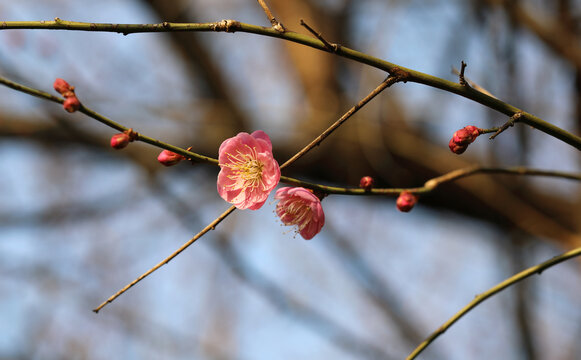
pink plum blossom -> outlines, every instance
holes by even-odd
[[[322,208],[320,199],[309,190],[301,187],[284,187],[277,190],[274,198],[279,200],[276,207],[276,213],[285,225],[296,225],[298,233],[306,240],[312,239],[315,235],[321,231],[325,221],[325,216]]]
[[[239,209],[248,209],[255,210],[260,208],[266,201],[270,193],[279,182],[281,173],[277,162],[273,157],[271,140],[265,132],[259,130],[250,134],[243,132],[224,141],[219,148],[219,164],[221,170],[218,176],[217,187],[219,195],[228,202],[233,204]]]

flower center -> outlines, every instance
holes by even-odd
[[[237,149],[236,154],[227,153],[228,164],[219,164],[222,166],[230,168],[233,173],[227,177],[233,180],[242,180],[244,183],[244,187],[259,187],[262,183],[262,173],[264,164],[258,160],[258,156],[255,148],[250,148],[247,144],[246,146],[251,151],[247,153],[243,153]]]
[[[298,226],[300,232],[312,219],[313,215],[310,206],[301,201],[295,200],[290,202],[284,206],[284,212],[289,216],[284,218],[289,220],[285,225],[294,225]]]

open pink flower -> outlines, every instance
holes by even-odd
[[[250,134],[243,132],[224,141],[219,148],[219,164],[221,170],[218,176],[217,187],[219,195],[225,200],[233,204],[239,209],[249,209],[254,210],[258,209],[264,204],[270,193],[278,183],[281,175],[279,166],[272,154],[272,144],[267,134],[259,130]]]
[[[279,200],[276,207],[276,213],[285,225],[296,225],[298,233],[306,240],[312,239],[316,234],[320,232],[325,222],[325,218],[320,199],[310,191],[301,187],[283,187],[276,191],[274,199]]]

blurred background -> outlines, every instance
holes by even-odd
[[[327,224],[313,240],[307,242],[277,221],[272,200],[258,211],[237,211],[212,232],[97,314],[90,310],[179,247],[229,206],[216,193],[217,166],[183,164],[167,169],[155,160],[160,150],[138,142],[119,152],[108,147],[113,130],[83,115],[65,113],[60,106],[2,87],[0,96],[0,359],[401,359],[473,297],[515,273],[581,244],[581,187],[571,180],[479,175],[449,184],[422,198],[410,214],[398,213],[392,197],[330,196],[323,201]],[[292,43],[243,33],[118,34],[39,30],[1,30],[0,35],[0,75],[52,93],[52,81],[59,76],[76,86],[78,98],[87,106],[143,134],[216,158],[220,142],[242,131],[265,130],[272,138],[278,163],[284,162],[383,80],[387,74],[370,67]],[[575,0],[535,1],[268,0],[274,14],[289,30],[306,33],[298,21],[302,18],[329,40],[413,69],[456,81],[451,69],[467,62],[466,76],[501,99],[579,135],[581,124],[581,3]],[[374,176],[378,187],[414,187],[451,170],[475,164],[490,166],[526,166],[579,173],[581,160],[577,150],[524,125],[514,126],[491,142],[483,135],[461,157],[451,153],[447,145],[453,132],[469,124],[484,128],[503,125],[507,118],[476,103],[439,90],[411,83],[396,85],[382,93],[316,149],[284,171],[285,175],[329,185],[356,186],[363,175]],[[581,359],[581,287],[579,262],[573,259],[514,286],[480,305],[429,346],[419,359]],[[116,23],[207,22],[229,19],[270,26],[256,0],[102,0],[22,0],[0,3],[1,20],[67,20]]]

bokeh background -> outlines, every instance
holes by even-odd
[[[396,211],[394,198],[331,196],[323,200],[327,225],[312,241],[305,241],[276,220],[273,201],[257,211],[238,211],[193,246],[97,314],[90,310],[175,250],[229,206],[216,194],[216,166],[183,164],[167,169],[155,161],[160,150],[139,142],[117,152],[107,145],[114,131],[81,114],[66,114],[60,106],[0,87],[0,359],[400,359],[476,295],[521,270],[581,244],[581,187],[569,180],[480,175],[449,184],[424,197],[410,214]],[[49,92],[57,76],[72,83],[82,103],[139,132],[216,158],[219,143],[241,131],[264,130],[273,138],[275,158],[284,162],[384,79],[386,74],[370,67],[292,43],[243,33],[116,34],[41,30],[1,30],[0,35],[0,75]],[[541,1],[471,0],[467,1],[269,0],[274,15],[291,31],[307,33],[299,24],[300,18],[335,42],[414,69],[455,81],[451,68],[467,62],[466,76],[498,97],[579,135],[581,124],[581,5],[575,0]],[[483,135],[460,157],[446,147],[453,131],[470,124],[485,128],[503,124],[507,118],[478,104],[440,90],[400,83],[382,93],[321,145],[284,171],[286,175],[330,185],[357,186],[360,176],[373,175],[379,187],[413,187],[443,173],[469,165],[515,166],[579,172],[579,151],[522,124],[510,129],[491,142]],[[581,351],[581,287],[579,261],[573,260],[548,270],[482,303],[431,345],[419,359],[580,359]],[[21,0],[0,2],[0,20],[68,20],[118,23],[205,22],[229,19],[266,26],[270,25],[256,0],[74,0]]]

